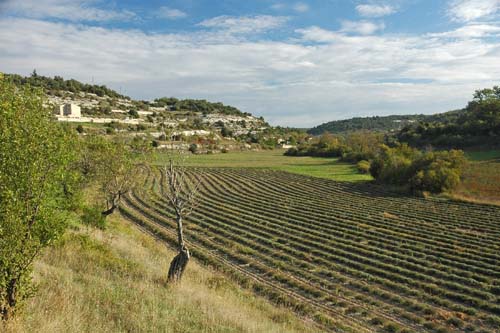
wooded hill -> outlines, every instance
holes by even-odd
[[[326,123],[309,130],[308,134],[319,135],[326,132],[337,134],[361,130],[384,132],[394,132],[396,139],[402,143],[407,143],[411,146],[420,148],[430,146],[441,148],[446,148],[493,147],[500,147],[500,87],[495,87],[478,90],[474,93],[473,98],[464,109],[432,115],[416,115],[356,118]]]
[[[343,120],[331,121],[312,128],[308,130],[308,133],[312,135],[320,135],[326,132],[337,134],[354,131],[363,130],[386,132],[389,131],[398,131],[409,125],[421,122],[453,122],[464,110],[457,110],[433,115],[425,115],[421,114],[417,115],[395,115],[385,116],[359,117]]]
[[[205,100],[193,99],[179,99],[172,97],[164,97],[158,98],[153,101],[136,101],[127,96],[121,94],[103,85],[86,84],[73,79],[66,80],[60,76],[49,77],[38,75],[34,70],[32,75],[26,77],[16,74],[5,74],[5,77],[9,79],[18,86],[29,85],[33,87],[41,87],[48,95],[57,96],[69,92],[76,94],[83,93],[94,94],[100,97],[108,97],[112,99],[122,99],[127,100],[139,109],[147,110],[151,107],[157,107],[164,108],[171,111],[188,111],[203,112],[204,114],[219,113],[227,115],[244,116],[251,116],[251,114],[246,112],[241,111],[235,107],[218,102],[210,102]]]
[[[436,147],[449,148],[488,147],[500,147],[500,87],[496,86],[491,89],[484,89],[476,91],[473,98],[464,110],[448,121],[422,121],[417,124],[403,128],[397,135],[398,140],[417,147],[432,146]]]

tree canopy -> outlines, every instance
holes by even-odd
[[[43,94],[40,90],[26,87],[17,88],[10,80],[0,78],[0,315],[6,320],[21,302],[31,294],[31,274],[32,262],[42,249],[59,236],[65,228],[68,219],[67,210],[71,204],[71,185],[74,180],[70,163],[74,160],[74,151],[70,144],[75,140],[70,131],[65,130],[61,125],[52,120],[50,111],[43,108]]]

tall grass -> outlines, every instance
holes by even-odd
[[[199,266],[194,262],[190,263],[182,284],[173,286],[165,284],[167,267],[174,254],[162,244],[143,234],[118,216],[113,216],[106,231],[83,227],[76,227],[54,246],[47,250],[35,266],[35,278],[39,286],[36,296],[28,303],[21,315],[8,325],[0,326],[0,331],[13,332],[313,332],[313,328],[300,321],[288,310],[279,308],[240,289],[222,276]]]

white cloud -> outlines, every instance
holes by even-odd
[[[299,2],[293,5],[293,10],[300,13],[307,12],[309,9],[309,5],[305,3]]]
[[[41,75],[60,75],[88,82],[94,77],[95,82],[119,89],[135,98],[148,99],[164,96],[176,96],[182,98],[203,98],[235,105],[244,111],[263,116],[273,124],[300,126],[311,126],[330,120],[355,116],[440,112],[464,106],[474,90],[498,84],[500,49],[500,40],[473,38],[459,39],[436,35],[355,35],[313,27],[296,30],[300,40],[281,42],[266,40],[252,41],[241,36],[233,39],[225,29],[174,34],[150,34],[135,30],[97,28],[79,24],[46,22],[32,19],[6,18],[0,21],[0,44],[7,52],[0,52],[0,71],[28,75],[35,67]]]
[[[62,19],[70,21],[107,21],[128,20],[137,16],[133,12],[125,10],[115,10],[96,8],[95,5],[101,1],[93,0],[7,0],[0,4],[0,9],[5,12],[26,17],[35,18],[53,18]]]
[[[427,34],[431,37],[437,37],[460,38],[464,39],[469,38],[474,38],[495,37],[500,37],[500,26],[491,24],[469,24],[454,30],[440,33],[433,33]]]
[[[389,5],[385,5],[365,4],[361,4],[356,6],[356,10],[359,14],[360,15],[364,17],[381,17],[386,16],[392,14],[396,12],[395,8]]]
[[[306,41],[310,41],[322,43],[326,43],[333,42],[338,39],[342,37],[339,33],[323,29],[317,26],[313,26],[305,29],[298,29],[294,31],[302,35],[302,39]]]
[[[500,0],[452,0],[449,4],[447,12],[449,17],[451,17],[453,21],[463,22],[467,22],[479,19],[482,19],[494,16],[500,9]]]
[[[242,16],[238,17],[232,16],[220,16],[205,20],[199,23],[198,25],[206,28],[210,28],[224,30],[234,33],[257,33],[278,28],[284,25],[288,21],[288,17],[281,16],[260,15],[256,16]]]
[[[290,10],[294,11],[298,13],[304,13],[310,10],[310,6],[306,3],[302,2],[298,2],[290,4],[286,4],[281,2],[277,2],[270,6],[271,9],[276,10]]]
[[[159,8],[157,16],[162,18],[173,19],[178,19],[186,17],[187,15],[186,13],[180,10],[172,8],[165,6],[163,6]]]
[[[386,25],[382,22],[380,23],[376,23],[364,20],[360,21],[353,21],[345,20],[341,22],[341,31],[346,32],[356,33],[364,35],[369,35],[374,33],[380,30],[384,30]]]

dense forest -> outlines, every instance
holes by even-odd
[[[310,129],[308,133],[312,135],[320,135],[326,132],[334,134],[363,130],[386,132],[389,131],[398,131],[409,125],[425,121],[426,122],[450,122],[455,120],[464,111],[460,110],[432,115],[395,115],[385,116],[359,117],[343,120],[333,121],[325,123]]]

